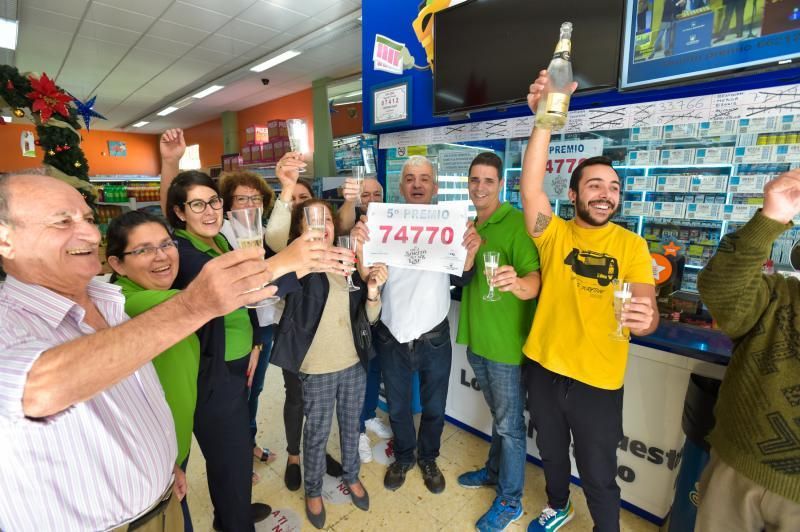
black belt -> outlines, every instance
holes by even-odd
[[[448,318],[445,319],[429,331],[421,335],[417,338],[406,343],[409,349],[413,349],[415,344],[421,341],[428,340],[440,336],[449,325]]]
[[[148,522],[164,513],[173,495],[173,484],[171,483],[169,487],[162,496],[160,501],[149,511],[135,520],[128,524],[127,531],[133,531],[146,525]]]

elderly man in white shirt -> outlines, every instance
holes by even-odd
[[[450,284],[463,285],[470,281],[473,271],[474,258],[480,243],[480,238],[470,221],[462,243],[468,250],[462,278],[443,273],[392,267],[389,271],[389,278],[384,288],[382,316],[375,333],[375,348],[381,365],[394,441],[395,462],[387,469],[384,480],[385,488],[394,491],[404,484],[406,473],[413,467],[415,460],[419,464],[426,487],[433,493],[441,493],[445,488],[445,479],[436,463],[439,452],[444,421],[452,353],[449,323],[447,317],[450,304]],[[405,163],[401,172],[400,191],[406,202],[412,204],[430,204],[438,189],[434,167],[426,157],[412,156]],[[412,378],[416,371],[420,375],[420,398],[423,410],[418,435],[414,425],[412,407]],[[369,239],[364,217],[353,230],[353,234],[363,242]]]

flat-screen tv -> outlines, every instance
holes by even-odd
[[[434,14],[434,115],[447,115],[482,109],[505,107],[525,102],[529,86],[535,79],[539,70],[546,68],[552,57],[562,22],[573,22],[572,57],[574,75],[579,84],[579,92],[597,91],[617,87],[621,37],[624,18],[624,0],[469,0]]]
[[[800,58],[800,0],[728,0],[714,2],[710,0],[626,0],[626,20],[620,89],[640,88],[661,84],[674,84],[701,77],[718,77],[756,70],[796,65]]]

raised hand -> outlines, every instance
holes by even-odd
[[[186,149],[186,145],[183,130],[178,128],[174,129],[169,129],[164,132],[160,139],[160,152],[162,161],[174,162],[179,161],[184,154]]]
[[[283,187],[294,186],[298,179],[301,171],[305,169],[307,165],[303,160],[301,152],[286,152],[281,158],[276,165],[275,171],[276,176]]]
[[[342,190],[343,197],[346,202],[355,203],[360,196],[360,187],[356,179],[352,178],[346,178],[343,185]]]
[[[541,70],[536,80],[529,87],[529,91],[527,98],[528,106],[533,113],[536,113],[539,102],[543,95],[544,95],[549,84],[549,76],[546,70]],[[572,94],[577,88],[577,82],[573,82],[571,89]]]
[[[766,184],[764,188],[764,203],[761,211],[763,215],[782,223],[787,223],[793,219],[800,211],[800,169],[794,169],[780,175],[775,179]]]

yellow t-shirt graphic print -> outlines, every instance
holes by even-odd
[[[645,239],[611,222],[602,228],[584,228],[554,216],[544,233],[534,240],[539,250],[542,284],[537,311],[532,328],[523,350],[526,355],[549,370],[598,388],[614,390],[622,387],[627,360],[628,343],[612,340],[609,335],[615,330],[612,280],[617,278],[630,283],[654,284],[651,259]]]

